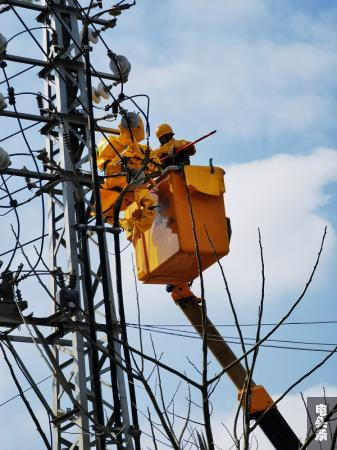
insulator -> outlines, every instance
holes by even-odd
[[[110,68],[115,78],[121,81],[122,82],[126,82],[131,69],[131,65],[127,58],[121,55],[116,55],[112,53],[108,53],[111,59],[110,64]]]
[[[107,86],[100,82],[97,87],[96,90],[96,91],[99,95],[105,99],[109,99],[110,97],[109,87],[110,89],[111,87],[112,86]]]
[[[0,148],[0,171],[6,170],[11,164],[11,161],[9,156],[7,152],[1,147]]]
[[[94,103],[99,104],[101,101],[102,96],[105,99],[109,99],[110,97],[109,89],[111,86],[108,87],[104,85],[104,84],[100,82],[96,88],[92,88],[92,99]]]
[[[36,97],[37,105],[39,110],[42,111],[43,111],[44,107],[43,98],[41,94],[39,92]]]
[[[89,28],[87,32],[88,34],[88,41],[94,44],[97,44],[98,42],[98,38],[99,32],[90,28]],[[81,38],[83,44],[83,39],[84,29],[82,29],[81,32]]]
[[[71,150],[71,139],[69,134],[65,127],[63,122],[61,122],[62,127],[63,131],[62,135],[65,148],[66,146],[68,150]]]
[[[101,98],[99,94],[96,89],[97,88],[92,87],[92,99],[94,103],[99,104],[101,100]]]
[[[119,10],[120,10],[120,11],[129,9],[131,7],[135,5],[133,4],[126,4],[122,5],[119,5],[115,8]]]
[[[0,111],[4,110],[8,106],[6,102],[2,93],[0,93]]]
[[[70,289],[74,289],[76,288],[77,280],[77,276],[75,271],[74,271],[70,273],[69,276],[68,288]]]
[[[27,183],[27,188],[31,191],[32,189],[37,187],[37,184],[36,183],[31,181],[31,180],[27,175],[25,178],[26,185]],[[26,167],[23,167],[23,169],[26,169]]]
[[[67,288],[66,287],[64,276],[64,275],[61,268],[59,266],[57,269],[56,276],[57,274],[57,279],[59,286],[63,289]]]
[[[119,103],[116,101],[114,101],[111,106],[112,112],[115,118],[116,117],[117,117],[119,109]]]
[[[22,294],[20,289],[16,289],[16,297],[18,301],[18,302],[22,302],[23,301]]]
[[[31,183],[31,179],[27,176],[25,177],[25,181],[27,185],[27,186]],[[27,167],[25,166],[22,167],[24,168],[22,169],[27,170]]]
[[[7,39],[0,33],[0,54],[4,53],[5,52],[7,43]]]
[[[70,136],[68,132],[64,131],[63,136],[64,145],[69,149],[67,150],[71,150],[71,140]]]
[[[126,112],[123,116],[121,120],[121,127],[125,129],[133,129],[137,127],[138,126],[139,118],[137,113],[133,112]]]
[[[48,163],[50,160],[47,152],[45,148],[41,150],[40,150],[37,155],[36,158],[44,163]]]
[[[51,37],[51,41],[52,45],[57,46],[58,44],[58,34],[54,31],[53,30]]]
[[[13,87],[9,87],[8,90],[8,101],[10,105],[14,105],[16,103],[15,98],[15,91]]]
[[[98,40],[98,32],[90,28],[89,27],[88,34],[88,40],[94,44],[97,44]]]

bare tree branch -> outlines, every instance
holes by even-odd
[[[325,227],[318,254],[313,268],[308,279],[304,288],[299,296],[288,311],[276,325],[261,339],[244,354],[240,356],[237,360],[230,364],[222,370],[219,374],[208,381],[209,384],[213,383],[219,376],[221,376],[255,350],[255,348],[265,342],[270,336],[274,334],[277,329],[286,321],[295,309],[300,303],[303,299],[308,289],[312,282],[314,276],[318,267],[323,249],[324,244],[327,232],[327,227]]]

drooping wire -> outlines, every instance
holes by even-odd
[[[120,94],[121,100],[118,100],[118,103],[121,103],[126,100],[131,100],[136,107],[143,115],[146,121],[146,131],[148,138],[150,135],[149,112],[149,108],[150,102],[149,97],[145,94],[139,94],[131,96],[125,96],[123,93],[123,86],[124,84],[120,73],[121,88],[121,92]],[[97,29],[95,25],[87,13],[82,10],[77,0],[75,0],[75,5],[79,12],[82,16],[82,21],[85,25],[87,23],[91,25],[96,33],[98,37],[102,42],[108,52],[108,54],[111,53],[111,49],[101,35],[101,34]],[[141,107],[136,103],[133,99],[137,97],[142,97],[142,96],[146,97],[148,101],[147,106],[147,113],[145,114]],[[106,85],[105,81],[98,77],[104,87],[111,96],[115,102],[116,99],[112,93],[110,88]],[[91,68],[98,74],[95,69],[91,64]],[[55,13],[56,17],[58,17],[56,11]],[[50,0],[46,0],[48,4]],[[117,63],[117,67],[119,71],[119,67]]]
[[[14,400],[19,397],[20,397],[20,394],[17,394],[0,403],[0,407],[1,407]],[[46,381],[52,377],[54,375],[48,375],[48,376],[41,379],[34,384],[38,385]],[[30,386],[23,390],[23,393],[25,393],[33,389],[32,386]]]
[[[9,81],[23,74],[36,67],[35,64],[24,69],[9,77],[8,76],[8,81]],[[7,82],[6,81],[6,80],[4,80],[0,82],[0,86],[1,85]]]
[[[35,31],[36,30],[47,29],[51,29],[51,27],[47,26],[41,26],[37,27],[34,27],[27,29],[22,30],[9,38],[7,41],[6,46],[6,50],[7,48],[8,44],[15,38],[27,32]]]
[[[151,327],[149,328],[141,324],[141,329],[145,331],[162,334],[164,335],[181,337],[200,340],[201,339],[199,334],[195,332],[182,332],[178,330],[172,330],[168,331],[164,328],[156,327]],[[311,345],[336,346],[336,343],[309,342],[305,341],[299,341],[276,339],[269,339],[265,342],[294,343],[294,344]],[[330,352],[330,350],[322,349],[285,346],[269,344],[261,344],[261,347],[267,347],[283,349],[322,352]],[[229,336],[221,336],[227,343],[236,344],[241,344],[238,341],[239,337]],[[244,337],[244,341],[246,345],[254,345],[256,341],[254,338]],[[128,324],[129,327],[133,328],[138,329],[139,325],[137,324]],[[212,341],[212,335],[210,335],[208,340]]]
[[[25,366],[22,361],[11,342],[7,341],[2,343],[8,350],[10,352],[20,371],[30,386],[34,391],[41,403],[46,412],[48,418],[49,424],[50,436],[51,448],[53,445],[53,437],[51,429],[51,420],[54,418],[52,410],[37,387],[38,383],[35,382]]]
[[[81,15],[82,21],[85,27],[89,24],[92,26],[98,37],[101,41],[105,47],[108,52],[108,55],[112,53],[111,49],[109,47],[106,43],[101,34],[97,29],[95,25],[90,18],[89,13],[84,12],[83,9],[81,12],[81,8],[79,2],[76,0],[74,0],[75,4],[76,9],[77,8]],[[124,84],[121,72],[118,64],[116,64],[117,68],[119,72],[121,88],[120,94],[123,94],[124,86]]]
[[[56,69],[57,69],[57,68],[56,67]]]
[[[12,134],[8,135],[2,139],[1,138],[0,143],[13,137],[17,135],[22,133],[21,128],[20,130]],[[34,127],[40,124],[41,123],[37,122],[23,128],[23,131],[25,131]]]
[[[29,143],[24,130],[23,129],[21,121],[16,106],[15,96],[14,91],[11,87],[8,80],[6,70],[3,64],[2,66],[2,70],[7,83],[8,91],[12,91],[13,98],[11,102],[17,119],[22,136],[29,152],[31,156],[35,167],[38,174],[38,181],[41,191],[41,196],[42,218],[42,237],[45,233],[45,209],[44,198],[42,190],[42,181],[40,171],[33,151]],[[44,244],[44,237],[41,241],[40,252],[36,262],[35,261],[34,269],[38,266],[43,252]],[[14,252],[10,261],[11,263],[14,257]],[[17,211],[15,210],[15,211],[17,215]]]
[[[100,428],[100,424],[96,422],[93,416],[86,411],[74,397],[72,393],[71,389],[66,388],[59,378],[57,372],[54,368],[52,363],[50,363],[39,346],[36,340],[31,332],[27,322],[22,314],[21,310],[18,309],[21,317],[34,344],[54,376],[63,387],[69,398],[75,406],[79,408],[84,415],[93,423],[97,432],[94,436],[99,436],[102,434],[98,431]],[[27,261],[28,264],[42,286],[47,292],[51,298],[54,303],[57,304],[56,300],[53,295],[51,295],[47,288],[41,280],[40,276],[30,263],[28,258],[22,248],[22,245],[19,243],[22,252]],[[74,323],[74,327],[76,331],[86,338],[91,344],[95,344],[87,334],[79,327]],[[49,274],[55,278],[58,285],[61,287],[55,273],[52,273],[42,258],[41,259],[42,262]],[[42,340],[39,342],[45,342],[44,337],[34,325],[33,326],[38,336]],[[81,309],[81,312],[86,315],[87,319],[96,324],[93,320],[85,311]],[[65,315],[69,320],[72,317],[64,310]],[[84,431],[89,432],[89,431],[82,428]],[[117,355],[121,358],[122,360],[121,355]]]
[[[327,320],[323,321],[304,321],[286,322],[281,324],[281,326],[294,325],[310,325],[333,324],[337,324],[337,320]],[[190,324],[143,324],[144,326],[151,327],[194,327]],[[239,323],[240,327],[256,327],[256,323]],[[235,324],[217,324],[213,326],[219,327],[235,327]],[[278,323],[273,322],[271,323],[262,323],[261,326],[274,326]],[[132,323],[128,324],[129,325],[135,326],[138,324]]]
[[[56,107],[53,102],[52,99],[48,98],[45,96],[40,92],[31,92],[28,91],[24,92],[15,92],[15,97],[25,95],[32,95],[38,99],[36,100],[40,102],[40,99],[47,101],[52,110],[56,111]],[[9,81],[9,78],[6,78],[5,82]],[[6,97],[3,98],[5,99],[10,98],[10,96]]]
[[[13,210],[13,208],[9,209],[7,212],[0,214],[0,217],[2,217],[6,216],[12,212]]]
[[[14,211],[17,223],[17,227],[16,240],[15,246],[13,250],[5,271],[6,272],[8,271],[12,263],[18,249],[19,244],[19,240],[21,232],[20,218],[16,209],[16,207],[12,201],[8,187],[3,175],[1,174],[0,174],[3,184],[4,185],[10,199],[11,199],[12,207]]]
[[[4,359],[9,369],[12,378],[19,392],[19,394],[23,401],[31,417],[34,422],[39,433],[45,445],[48,450],[52,450],[51,445],[46,436],[43,430],[39,421],[25,396],[19,381],[16,376],[13,368],[8,358],[3,345],[0,341],[0,348],[3,354]]]
[[[20,22],[27,30],[34,41],[44,55],[53,67],[62,81],[66,83],[67,81],[56,65],[54,61],[49,58],[49,56],[35,37],[29,30],[25,22],[12,5],[10,4],[9,6],[16,16]],[[87,107],[79,96],[76,96],[76,100],[77,100],[79,104],[87,114],[90,114]],[[109,140],[106,134],[96,122],[97,130],[103,135],[106,140]],[[91,65],[90,67],[92,68],[95,74],[100,80],[104,85],[104,82],[97,72],[95,68]],[[111,142],[110,145],[118,157],[121,158],[121,156],[116,148],[115,148]],[[78,51],[79,49],[80,54],[84,54],[82,50],[77,44]],[[55,15],[62,25],[62,22],[61,20],[56,13]],[[47,0],[46,1],[51,8],[53,5]],[[73,40],[75,44],[76,46],[76,41]]]
[[[6,198],[10,197],[24,190],[28,189],[27,185],[26,187],[25,185],[24,187],[16,189],[16,190],[9,193],[8,195],[8,192],[5,196],[1,197],[0,196],[0,200],[2,200]],[[1,190],[5,191],[5,190],[1,188]],[[31,155],[26,155],[29,156]]]

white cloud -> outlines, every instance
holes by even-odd
[[[151,115],[153,128],[158,122],[171,121],[179,133],[192,133],[197,137],[205,127],[216,128],[225,134],[223,138],[246,139],[263,136],[273,139],[281,139],[292,134],[303,135],[310,132],[312,139],[324,129],[334,115],[335,103],[331,95],[331,88],[337,84],[333,75],[337,69],[335,54],[335,41],[332,28],[322,15],[313,17],[287,7],[274,6],[279,14],[282,10],[289,22],[288,28],[280,21],[274,9],[265,1],[255,0],[250,2],[215,1],[211,7],[204,2],[176,1],[165,7],[163,14],[170,19],[170,28],[161,25],[158,44],[152,35],[140,35],[137,41],[120,40],[124,51],[131,58],[133,69],[127,86],[128,92],[150,92],[152,101]],[[158,18],[155,12],[151,16],[154,23]],[[164,35],[166,40],[165,45],[161,40]],[[140,24],[134,23],[135,30]]]
[[[261,282],[257,228],[261,228],[267,281],[267,295],[275,299],[293,290],[299,292],[306,282],[316,257],[325,225],[329,227],[318,278],[325,280],[325,270],[328,266],[336,247],[336,233],[332,225],[324,218],[320,209],[330,201],[324,190],[328,183],[337,181],[337,151],[327,149],[318,149],[307,156],[275,155],[268,159],[228,167],[226,179],[228,191],[226,195],[227,214],[231,217],[233,232],[230,254],[223,261],[233,291],[238,301],[247,301],[258,297]],[[214,279],[218,269],[214,266],[207,276],[210,293],[216,294]]]
[[[278,404],[278,408],[288,423],[300,440],[304,441],[307,431],[307,414],[300,393],[289,394]],[[230,448],[233,443],[224,427],[222,423],[226,425],[228,429],[232,432],[236,409],[223,418],[214,416],[213,421],[214,426],[213,430],[214,434],[214,440],[221,449],[226,450]],[[324,393],[323,389],[324,387],[326,397],[337,397],[337,386],[326,385],[325,384],[312,386],[303,392],[303,396],[306,401],[308,397],[323,397]],[[273,450],[274,448],[261,430],[257,428],[254,435],[259,444],[258,448],[265,450]],[[242,420],[238,419],[238,437],[242,431],[241,425]],[[276,400],[280,394],[276,394],[271,397]],[[257,448],[253,440],[252,448]]]
[[[325,218],[321,208],[325,206],[332,206],[332,200],[326,193],[325,189],[330,182],[337,182],[337,151],[320,148],[307,155],[275,155],[270,158],[241,164],[234,164],[226,168],[226,185],[225,204],[233,229],[230,254],[221,260],[237,306],[250,305],[254,308],[260,295],[261,283],[260,256],[258,242],[258,226],[261,230],[264,253],[267,299],[275,303],[289,293],[297,296],[303,288],[313,267],[319,248],[324,229],[327,224],[328,230],[320,265],[313,282],[314,289],[319,289],[329,279],[332,261],[336,250],[336,231],[331,223]],[[174,321],[178,318],[175,308],[166,297],[163,286],[139,285],[143,317],[149,316],[151,321],[164,316]],[[224,287],[218,265],[216,264],[204,273],[206,285],[206,297],[212,300],[211,304],[215,307],[224,293]],[[134,284],[131,270],[125,270],[123,275],[126,297],[130,299],[129,316],[134,306]],[[130,266],[130,259],[123,255],[124,267]],[[199,283],[196,281],[192,288],[197,294]]]
[[[183,42],[179,57],[167,64],[149,66],[141,63],[134,68],[142,74],[142,90],[152,91],[154,115],[166,120],[173,120],[177,127],[200,127],[206,123],[225,133],[226,137],[247,138],[262,134],[274,138],[284,133],[304,133],[312,127],[314,132],[324,116],[327,120],[334,106],[326,94],[324,86],[329,85],[331,76],[336,68],[336,62],[332,52],[322,51],[314,44],[281,45],[268,42],[257,43],[247,42],[233,43],[221,42],[219,47],[213,47],[195,38],[190,46]],[[130,82],[130,88],[134,90],[134,83]]]

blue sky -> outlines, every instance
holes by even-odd
[[[329,228],[321,264],[306,298],[293,315],[292,321],[335,320],[336,267],[337,133],[336,81],[337,63],[337,6],[333,0],[319,1],[215,0],[211,2],[196,0],[170,0],[160,2],[153,0],[139,0],[136,6],[119,17],[116,29],[107,31],[104,36],[114,52],[127,55],[133,67],[125,91],[129,94],[147,93],[151,98],[150,118],[152,131],[151,144],[157,146],[153,131],[160,122],[170,122],[174,127],[177,138],[194,139],[216,128],[218,133],[197,146],[196,164],[207,164],[210,157],[226,170],[226,206],[233,223],[232,253],[222,261],[242,324],[256,321],[260,289],[260,273],[257,228],[261,228],[266,264],[266,295],[265,322],[275,322],[285,313],[304,287],[316,258],[324,226]],[[261,351],[255,379],[276,396],[304,372],[324,357],[324,353],[269,348]],[[328,386],[332,395],[336,395],[336,358],[332,357],[323,368],[295,389],[281,407],[299,434],[305,431],[305,418],[294,415],[293,410],[301,408],[298,398],[299,391],[320,394],[322,385]],[[161,286],[139,286],[144,324],[187,324]],[[233,323],[218,270],[214,266],[205,275],[209,314],[216,324]],[[158,352],[164,351],[163,361],[176,365],[186,364],[186,354],[197,362],[200,355],[198,344],[175,337],[155,335]],[[337,342],[336,325],[284,326],[274,338],[331,343]],[[219,446],[227,450],[220,422],[230,423],[236,395],[233,385],[224,380],[215,403],[215,428]],[[136,321],[136,316],[130,252],[126,250],[123,259],[127,321]],[[17,448],[24,436],[36,449],[41,448],[39,438],[33,435],[27,418],[19,435],[5,449]],[[22,231],[28,239],[39,224],[39,204],[35,203],[34,215],[26,208],[27,229]],[[2,424],[10,412],[20,418],[27,417],[18,399],[1,409]],[[8,13],[0,16],[0,22],[7,37],[20,29],[14,17]],[[108,62],[104,49],[99,43],[91,54],[98,69],[108,71]],[[1,364],[0,403],[16,391],[5,376],[6,370]],[[31,90],[42,89],[33,72],[18,79],[18,91],[29,83]],[[25,40],[16,39],[10,52],[26,53]],[[32,132],[29,137],[38,148],[42,139]],[[8,222],[1,221],[1,233],[9,232]],[[12,140],[13,148],[22,147],[22,141]],[[246,337],[254,337],[253,329],[244,330]],[[0,243],[0,251],[8,249],[7,243]],[[9,65],[8,70],[15,72],[16,66]],[[41,56],[31,45],[35,57]],[[222,330],[232,336],[235,331]],[[2,429],[0,438],[7,439]],[[27,296],[33,285],[27,286]],[[269,450],[264,442],[261,448]],[[211,370],[218,369],[214,362]],[[194,285],[197,293],[198,281]]]

